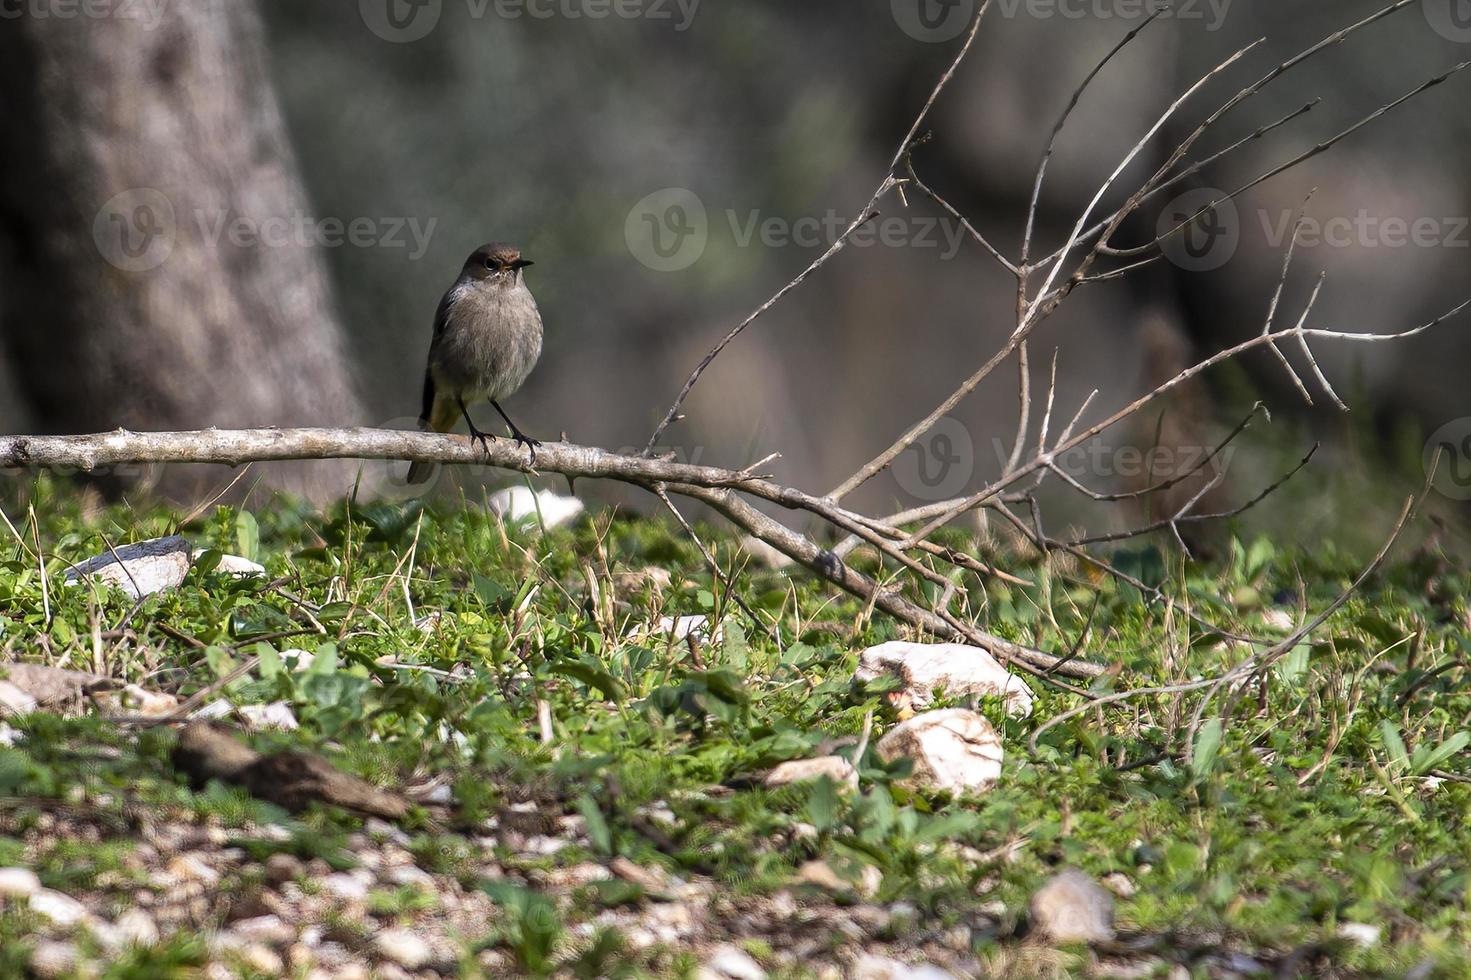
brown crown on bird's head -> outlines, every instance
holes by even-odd
[[[519,249],[514,246],[502,243],[490,243],[479,248],[467,259],[461,276],[478,280],[491,279],[504,279],[513,281],[519,277],[520,270],[534,263],[523,258]]]

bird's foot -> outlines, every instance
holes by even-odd
[[[528,436],[516,429],[513,429],[513,437],[515,442],[520,445],[524,445],[528,449],[530,465],[534,467],[537,460],[537,448],[543,444],[540,441]]]
[[[479,444],[483,452],[488,456],[490,455],[489,441],[496,438],[496,435],[484,432],[471,425],[469,426],[469,437],[472,444]]]

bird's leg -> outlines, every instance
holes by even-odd
[[[469,429],[470,438],[473,443],[478,442],[485,453],[489,456],[489,440],[496,436],[481,431],[476,427],[468,411],[462,398],[457,401]]]
[[[542,443],[524,434],[495,400],[491,400],[492,405],[502,417],[509,427],[516,442],[526,446],[529,452],[531,465],[535,466],[536,458],[536,450]]]

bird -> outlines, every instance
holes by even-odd
[[[524,279],[524,270],[533,264],[515,246],[493,242],[476,249],[465,262],[457,280],[444,295],[437,308],[425,375],[420,429],[449,433],[462,417],[468,425],[471,440],[488,452],[488,440],[496,437],[477,429],[466,406],[487,399],[507,423],[516,442],[527,447],[533,467],[541,443],[522,432],[498,403],[522,387],[542,354],[543,322],[536,302]],[[435,464],[414,462],[406,479],[412,484],[427,482]]]

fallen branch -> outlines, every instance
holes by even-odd
[[[942,639],[979,645],[1000,659],[1042,676],[1052,673],[1073,678],[1092,678],[1102,672],[1101,666],[1074,658],[1064,663],[1061,658],[1010,642],[919,604],[846,565],[835,553],[772,519],[743,498],[750,497],[813,514],[843,531],[871,535],[873,522],[826,500],[747,472],[616,453],[565,443],[547,443],[539,449],[534,471],[523,448],[507,440],[493,442],[484,450],[464,437],[431,433],[363,428],[302,428],[152,432],[117,431],[92,435],[0,437],[0,471],[38,468],[96,472],[111,466],[164,463],[242,465],[247,463],[331,459],[396,460],[457,465],[486,465],[526,473],[555,473],[575,479],[607,479],[634,485],[653,493],[670,492],[706,503],[742,529],[769,544],[840,589],[869,602],[912,627]],[[915,560],[882,540],[873,542],[881,552],[914,570]],[[885,527],[892,537],[903,537],[898,529]]]

